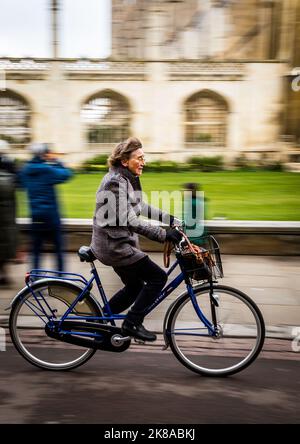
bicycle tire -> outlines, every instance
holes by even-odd
[[[257,305],[245,294],[237,289],[220,285],[213,285],[214,295],[218,301],[217,314],[217,321],[220,334],[219,338],[214,338],[200,320],[193,306],[188,292],[183,293],[174,304],[167,317],[165,335],[168,339],[169,344],[174,355],[185,367],[199,374],[207,376],[228,376],[243,370],[255,360],[263,347],[265,335],[265,327],[263,317]],[[201,299],[199,306],[205,317],[211,321],[211,313],[209,293],[209,286],[200,286],[193,289],[197,300]]]
[[[90,348],[84,348],[65,343],[48,337],[45,331],[45,325],[47,318],[40,313],[40,317],[34,313],[33,309],[38,312],[39,307],[29,289],[25,288],[21,295],[14,303],[11,310],[9,321],[9,330],[12,341],[16,349],[27,361],[36,366],[43,369],[56,371],[69,370],[76,368],[87,362],[94,354],[97,350]],[[35,282],[34,285],[34,293],[40,292],[43,297],[46,297],[47,303],[52,310],[60,310],[56,316],[62,315],[79,294],[83,291],[79,286],[67,281],[49,279]],[[84,314],[90,316],[103,316],[99,306],[92,295],[88,293],[82,302],[77,303],[71,315]]]

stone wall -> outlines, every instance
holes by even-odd
[[[300,222],[288,222],[234,221],[208,221],[207,226],[210,234],[215,236],[220,246],[221,253],[226,254],[257,255],[292,256],[296,256],[300,255]],[[76,252],[81,245],[89,245],[91,240],[92,224],[92,220],[76,220],[64,219],[64,229],[66,240],[66,250]],[[28,236],[30,231],[29,219],[19,219],[19,225],[23,247],[29,248],[29,240]],[[140,237],[141,248],[145,251],[154,252],[163,252],[163,245],[149,240],[143,237]]]

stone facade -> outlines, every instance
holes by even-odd
[[[105,103],[112,97],[116,102],[125,103],[124,111],[128,116],[128,134],[135,135],[142,140],[149,159],[163,159],[183,161],[191,155],[200,156],[221,155],[230,163],[243,152],[252,159],[289,160],[289,152],[298,153],[297,140],[300,125],[297,125],[300,94],[291,89],[291,72],[298,62],[296,31],[300,23],[296,20],[300,10],[300,0],[271,1],[245,0],[242,8],[239,2],[222,0],[188,1],[127,1],[115,0],[113,4],[113,46],[111,58],[105,60],[61,59],[0,59],[0,119],[1,115],[1,94],[15,94],[29,107],[28,125],[31,140],[51,142],[56,150],[65,153],[67,161],[74,165],[97,154],[109,153],[114,143],[110,136],[102,143],[87,134],[92,131],[82,119],[82,110],[87,103],[98,112],[108,113]],[[203,91],[204,123],[189,120],[187,107],[193,97],[201,101]],[[26,152],[21,144],[11,143],[11,149],[17,157],[24,157]],[[223,103],[227,114],[217,115],[218,101]],[[197,137],[189,137],[189,128],[198,130]],[[116,125],[118,118],[117,112],[108,125]],[[222,127],[222,136],[207,134],[220,132]],[[97,107],[91,98],[99,98]],[[292,41],[290,28],[296,32]],[[288,135],[283,141],[282,135]]]
[[[198,59],[207,58],[225,60],[263,60],[276,59],[280,46],[280,16],[282,12],[282,0],[245,0],[241,1],[229,0],[129,0],[113,0],[113,56],[117,59],[162,59],[166,60],[182,58],[187,59]]]

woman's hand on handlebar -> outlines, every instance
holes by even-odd
[[[183,229],[184,225],[185,225],[185,222],[184,221],[179,219],[174,216],[171,215],[170,218],[170,227],[177,227],[181,229]]]
[[[179,230],[175,228],[171,227],[170,228],[166,228],[166,241],[170,241],[174,243],[175,244],[179,243],[182,239],[182,236]]]

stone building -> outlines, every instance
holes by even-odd
[[[112,55],[107,59],[60,59],[54,27],[53,59],[0,59],[0,139],[6,139],[17,157],[25,156],[24,146],[31,141],[49,141],[57,151],[63,151],[70,163],[76,164],[97,154],[109,153],[114,144],[132,134],[140,138],[150,159],[166,159],[183,161],[190,156],[208,156],[221,155],[230,163],[240,156],[267,161],[300,162],[300,128],[300,0],[150,0],[112,0]]]

